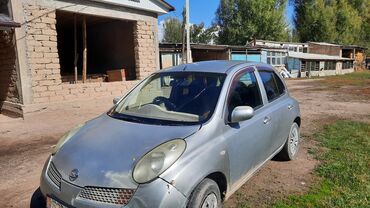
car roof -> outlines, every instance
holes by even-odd
[[[228,74],[229,72],[234,71],[231,69],[237,68],[237,69],[246,67],[251,66],[265,66],[264,69],[270,70],[269,69],[273,70],[271,66],[266,64],[257,62],[235,61],[217,60],[213,60],[215,61],[205,61],[197,62],[186,64],[184,64],[172,67],[159,71],[162,72],[178,72],[182,71],[187,72],[203,72],[220,73],[224,73]]]

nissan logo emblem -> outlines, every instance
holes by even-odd
[[[73,169],[69,175],[69,180],[71,181],[75,181],[78,177],[79,173],[78,169]]]

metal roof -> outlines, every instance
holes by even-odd
[[[323,42],[307,42],[310,44],[322,45],[327,46],[334,46],[339,47],[343,45],[341,45],[335,44]]]
[[[163,72],[178,72],[182,71],[189,72],[202,72],[221,73],[229,73],[232,68],[237,66],[244,67],[259,65],[264,66],[270,66],[266,64],[255,62],[237,61],[215,60],[213,61],[204,61],[187,64],[184,64],[176,66],[160,71],[160,73]]]
[[[159,2],[160,2],[166,6],[167,8],[168,6],[169,11],[175,11],[175,8],[167,2],[164,0],[159,0]]]
[[[279,44],[284,45],[282,44],[291,45],[300,45],[304,46],[308,45],[308,43],[292,42],[277,41],[263,40],[258,40],[257,38],[256,43],[258,45],[257,41],[258,42],[266,43]],[[250,42],[253,43],[253,42],[254,41]]]
[[[8,16],[4,14],[0,14],[0,27],[4,27],[9,28],[19,27],[21,26],[20,23],[18,23],[14,21]]]
[[[238,50],[260,50],[260,48],[256,47],[247,46],[243,46],[225,45],[219,45],[196,43],[191,43],[191,49],[206,50],[217,50],[219,51],[231,49]],[[173,49],[182,49],[182,43],[160,43],[159,46],[160,51],[163,51]]]
[[[342,46],[342,49],[356,49],[367,50],[367,48],[362,46],[354,45],[346,45]]]
[[[309,60],[352,60],[348,58],[343,58],[339,56],[332,56],[320,54],[305,53],[295,52],[289,51],[288,53],[288,57],[300,59]]]

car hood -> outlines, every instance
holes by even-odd
[[[138,160],[149,151],[159,145],[167,141],[177,138],[184,138],[199,130],[200,125],[186,126],[166,126],[142,124],[129,122],[112,118],[105,114],[89,122],[76,133],[71,139],[67,141],[53,157],[52,161],[64,180],[81,187],[88,186],[111,187],[132,188],[136,188],[137,184],[132,180],[132,172],[134,167]],[[78,169],[78,178],[72,182],[68,177],[73,169]]]

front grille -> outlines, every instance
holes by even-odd
[[[126,205],[129,201],[133,195],[135,191],[135,189],[128,189],[112,188],[92,187],[86,187],[79,193],[79,197],[99,202],[115,204],[124,205]]]
[[[47,174],[54,184],[60,189],[61,183],[61,175],[57,170],[54,164],[52,163],[54,162],[51,162],[48,169]]]

